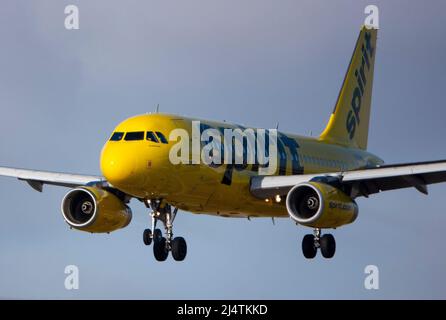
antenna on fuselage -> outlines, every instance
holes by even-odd
[[[159,104],[157,104],[156,111],[155,113],[159,113]]]
[[[280,129],[279,128],[279,122],[277,122],[276,126],[276,130]]]

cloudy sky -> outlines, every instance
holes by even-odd
[[[99,156],[102,145],[119,122],[132,115],[153,111],[158,103],[161,111],[270,128],[278,122],[283,131],[316,135],[324,128],[338,93],[367,5],[373,3],[380,8],[380,28],[378,39],[369,149],[390,163],[446,159],[445,93],[446,83],[444,1],[310,1],[272,0],[72,1],[48,0],[42,1],[4,0],[0,6],[0,165],[100,175]],[[334,231],[338,248],[334,259],[304,260],[300,247],[301,239],[309,230],[295,226],[288,218],[277,221],[275,227],[269,219],[233,220],[179,212],[174,231],[188,240],[189,252],[185,262],[155,263],[151,249],[143,246],[141,232],[148,225],[149,215],[141,204],[133,202],[134,219],[128,228],[108,235],[95,235],[69,230],[58,209],[66,189],[49,187],[40,195],[22,182],[0,177],[0,298],[96,298],[179,299],[248,298],[285,299],[320,298],[446,298],[444,235],[446,228],[445,185],[431,186],[428,198],[414,190],[395,191],[359,200],[360,214],[356,223]],[[80,30],[64,29],[64,7],[70,4],[78,5],[80,12]],[[80,272],[80,290],[66,291],[64,267],[71,264],[78,265]],[[364,268],[371,264],[379,267],[380,289],[371,291],[364,288]]]

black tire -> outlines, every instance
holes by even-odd
[[[314,244],[314,239],[315,241],[314,235],[308,234],[306,235],[305,235],[302,241],[302,250],[304,257],[308,259],[312,259],[316,256],[317,250],[317,249]]]
[[[145,229],[143,233],[143,241],[145,245],[149,246],[152,242],[152,233],[150,229]]]
[[[184,238],[182,237],[177,237],[172,240],[171,245],[172,257],[177,261],[183,261],[185,258],[187,254],[187,244]]]
[[[334,256],[336,249],[336,244],[334,236],[331,234],[324,234],[320,239],[320,245],[322,256],[325,258],[331,258]]]
[[[162,237],[162,238],[156,241],[154,241],[153,246],[153,250],[154,256],[157,261],[164,261],[167,259],[168,255],[168,250],[166,246],[166,242],[167,242],[166,238]]]
[[[153,235],[153,241],[156,242],[162,239],[163,238],[162,231],[159,229],[155,229]]]

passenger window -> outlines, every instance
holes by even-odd
[[[124,140],[126,141],[130,141],[143,140],[144,138],[144,132],[142,131],[138,131],[140,132],[128,132],[125,137]]]
[[[146,140],[153,141],[151,142],[159,143],[158,139],[157,138],[153,132],[152,131],[148,131],[146,136]]]
[[[110,140],[111,141],[120,141],[122,138],[124,134],[123,132],[114,132],[111,137]]]
[[[156,134],[159,139],[163,144],[167,144],[168,142],[165,136],[160,132],[156,132]]]

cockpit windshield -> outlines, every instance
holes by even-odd
[[[145,139],[146,140],[155,143],[159,143],[168,144],[168,140],[166,138],[164,134],[158,131],[154,132],[155,131],[135,131],[133,132],[114,132],[109,140],[112,141],[122,141],[120,140],[129,141],[140,141]]]
[[[159,143],[158,139],[157,138],[153,132],[152,131],[148,131],[146,137],[147,140],[150,141],[157,143]]]
[[[122,139],[124,135],[124,133],[122,132],[114,132],[110,139],[110,141],[118,141],[122,140]]]
[[[143,131],[140,131],[136,132],[130,132],[126,133],[124,140],[126,141],[130,141],[143,140],[144,138],[144,133]]]
[[[156,132],[156,134],[162,143],[167,144],[168,142],[165,136],[160,132]]]

